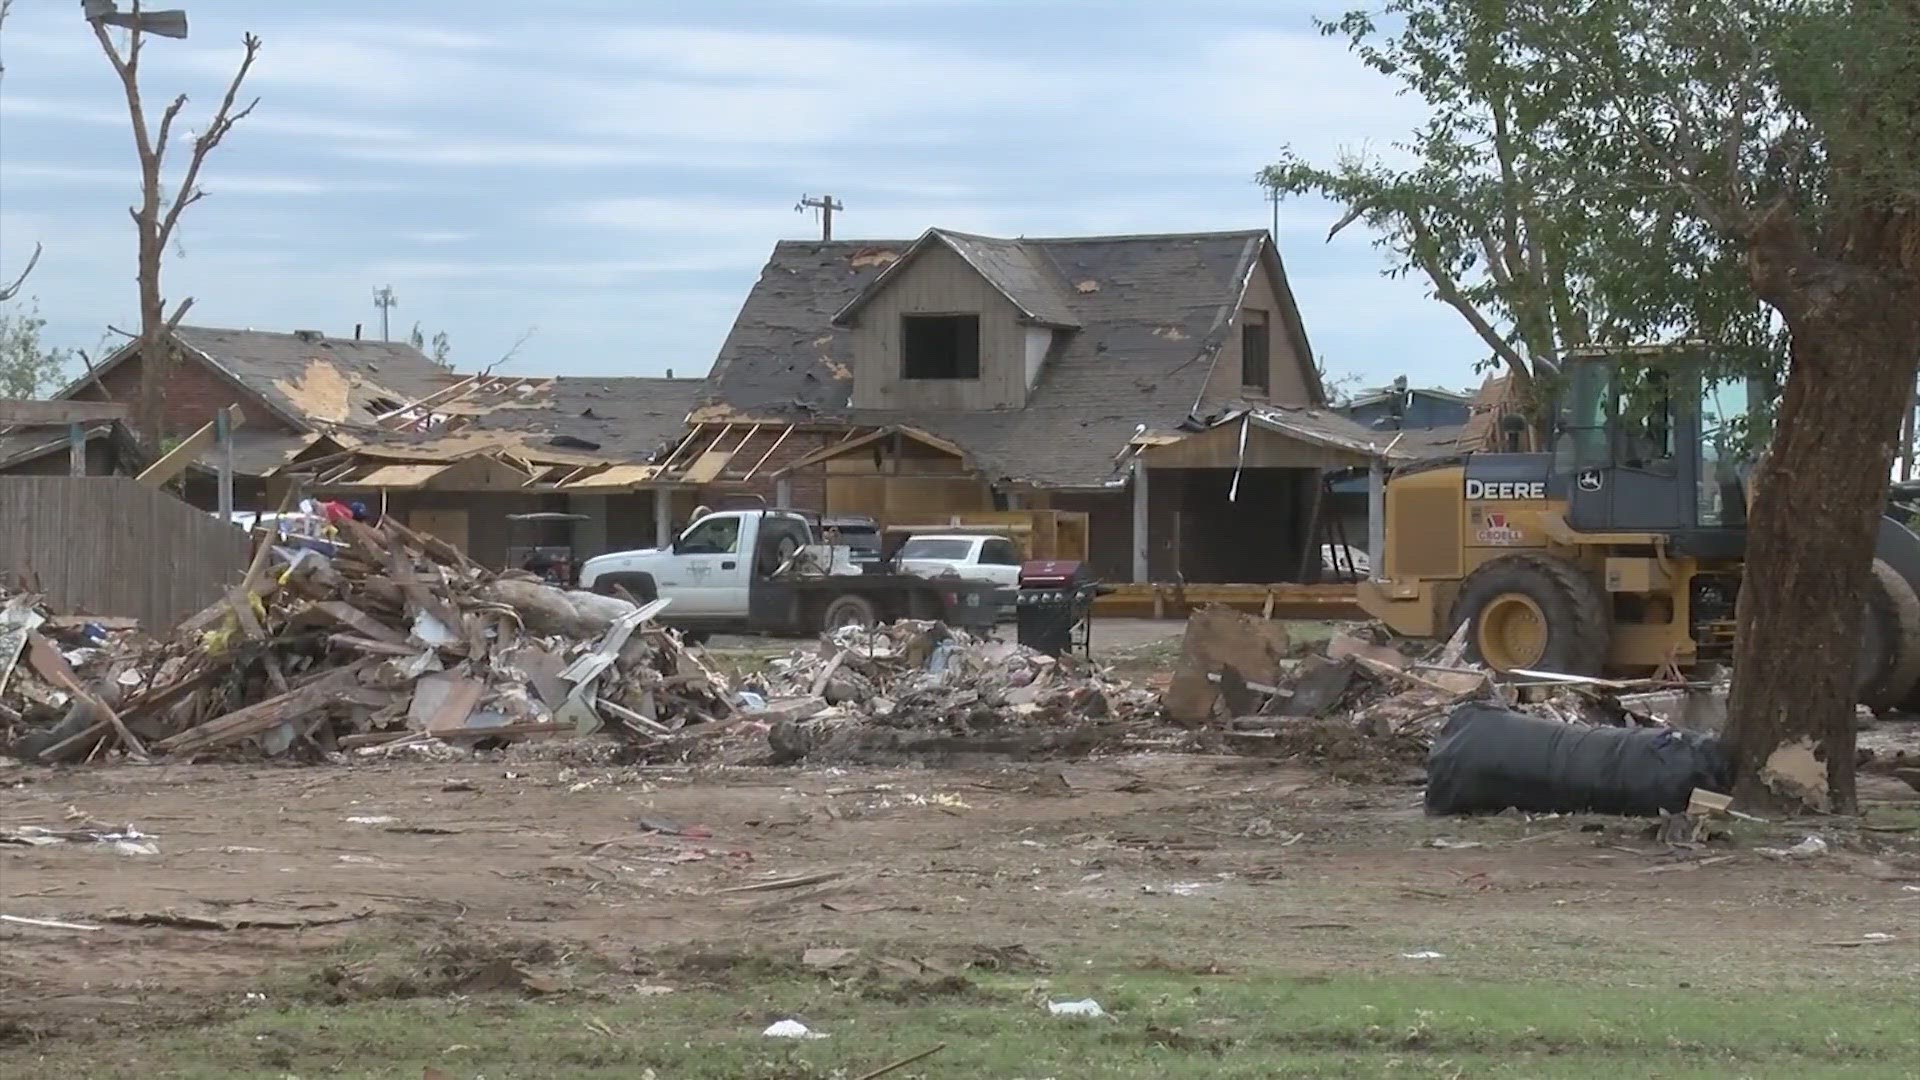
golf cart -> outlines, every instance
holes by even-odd
[[[506,568],[528,570],[550,583],[563,587],[570,585],[574,575],[574,555],[571,543],[545,543],[556,530],[555,526],[564,522],[570,529],[573,523],[589,520],[586,514],[558,512],[508,514],[509,528]]]

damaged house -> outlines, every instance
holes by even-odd
[[[443,388],[457,378],[408,344],[327,337],[317,331],[274,332],[182,326],[173,333],[175,362],[167,374],[162,441],[187,436],[213,421],[216,413],[233,406],[241,418],[233,433],[236,508],[268,508],[268,477],[322,437],[337,430],[372,426],[382,411]],[[129,343],[56,396],[81,401],[139,402],[143,359]],[[182,490],[189,503],[210,511],[217,506],[216,475],[221,454],[210,442],[189,460]]]
[[[680,441],[700,379],[523,377],[460,374],[439,366],[409,344],[328,337],[321,333],[180,327],[174,335],[177,360],[168,375],[163,438],[171,440],[201,430],[223,409],[239,418],[233,434],[235,505],[239,510],[272,510],[297,475],[311,494],[357,500],[449,541],[490,567],[505,565],[516,545],[564,546],[587,553],[654,544],[690,515],[697,494],[691,486],[652,485],[654,458]],[[143,360],[131,346],[115,353],[60,395],[78,401],[137,402]],[[209,439],[190,447],[180,487],[188,502],[204,510],[216,509],[221,449]],[[36,457],[16,464],[17,471],[65,469],[68,439],[58,432],[6,432],[0,447]],[[89,471],[116,471],[111,427],[89,434]],[[569,515],[569,520],[515,521],[524,514]]]
[[[1081,511],[1090,518],[1090,561],[1108,582],[1253,582],[1314,580],[1323,472],[1369,464],[1384,443],[1365,426],[1328,409],[1302,321],[1275,246],[1265,231],[1074,238],[994,239],[933,228],[914,241],[780,242],[745,303],[714,365],[688,440],[712,467],[702,482],[748,488],[800,508],[873,515],[882,521],[937,520],[944,514],[1015,508]]]

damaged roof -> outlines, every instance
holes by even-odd
[[[443,388],[459,378],[407,343],[329,338],[318,334],[270,332],[181,326],[176,332],[177,339],[228,373],[276,409],[309,430],[326,423],[369,423],[381,412]]]
[[[232,382],[252,393],[295,429],[311,432],[339,423],[370,424],[379,413],[444,388],[460,378],[407,343],[334,338],[310,331],[283,333],[245,329],[181,326],[174,331],[176,340]],[[66,397],[137,354],[131,343],[58,396]]]
[[[531,396],[528,400],[475,416],[470,430],[518,432],[531,436],[525,445],[545,444],[557,450],[627,463],[644,463],[685,434],[685,421],[706,381],[697,378],[601,377],[562,377],[555,378],[549,391]]]
[[[1064,488],[1101,487],[1112,481],[1129,440],[1140,426],[1173,428],[1199,407],[1210,374],[1257,261],[1265,261],[1286,309],[1281,312],[1297,356],[1311,355],[1276,252],[1264,230],[1190,234],[996,240],[934,230],[915,241],[786,241],[779,243],[737,318],[709,377],[703,416],[909,426],[963,445],[990,479]],[[1072,328],[1059,335],[1023,410],[973,411],[852,410],[852,346],[850,330],[834,321],[857,313],[860,299],[873,296],[883,273],[907,260],[915,248],[938,242],[954,248],[1037,322]],[[1304,374],[1315,396],[1323,396],[1311,367]]]

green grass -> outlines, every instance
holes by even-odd
[[[1074,1078],[1327,1076],[1332,1077],[1906,1077],[1920,1074],[1920,1031],[1896,989],[1883,996],[1803,984],[1765,993],[1461,980],[1434,976],[1296,976],[1273,971],[1219,975],[1078,967],[1051,976],[982,972],[910,981],[873,970],[835,978],[748,957],[736,968],[705,968],[670,995],[641,996],[630,979],[532,1000],[504,993],[314,1005],[290,987],[212,1027],[17,1047],[0,1054],[0,1074],[11,1077],[422,1077],[429,1067],[459,1078],[573,1077],[750,1078],[852,1077],[944,1041],[943,1052],[889,1076]],[[1070,1020],[1047,1015],[1044,1001],[1092,996],[1112,1014],[1105,1020]],[[794,1016],[831,1037],[809,1043],[762,1038],[768,1022]]]

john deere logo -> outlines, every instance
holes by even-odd
[[[1578,474],[1577,481],[1578,488],[1583,491],[1596,492],[1601,490],[1603,486],[1603,475],[1598,469],[1588,469],[1582,471]]]
[[[1497,482],[1470,478],[1465,481],[1465,498],[1472,501],[1489,500],[1544,500],[1547,496],[1545,481]]]

